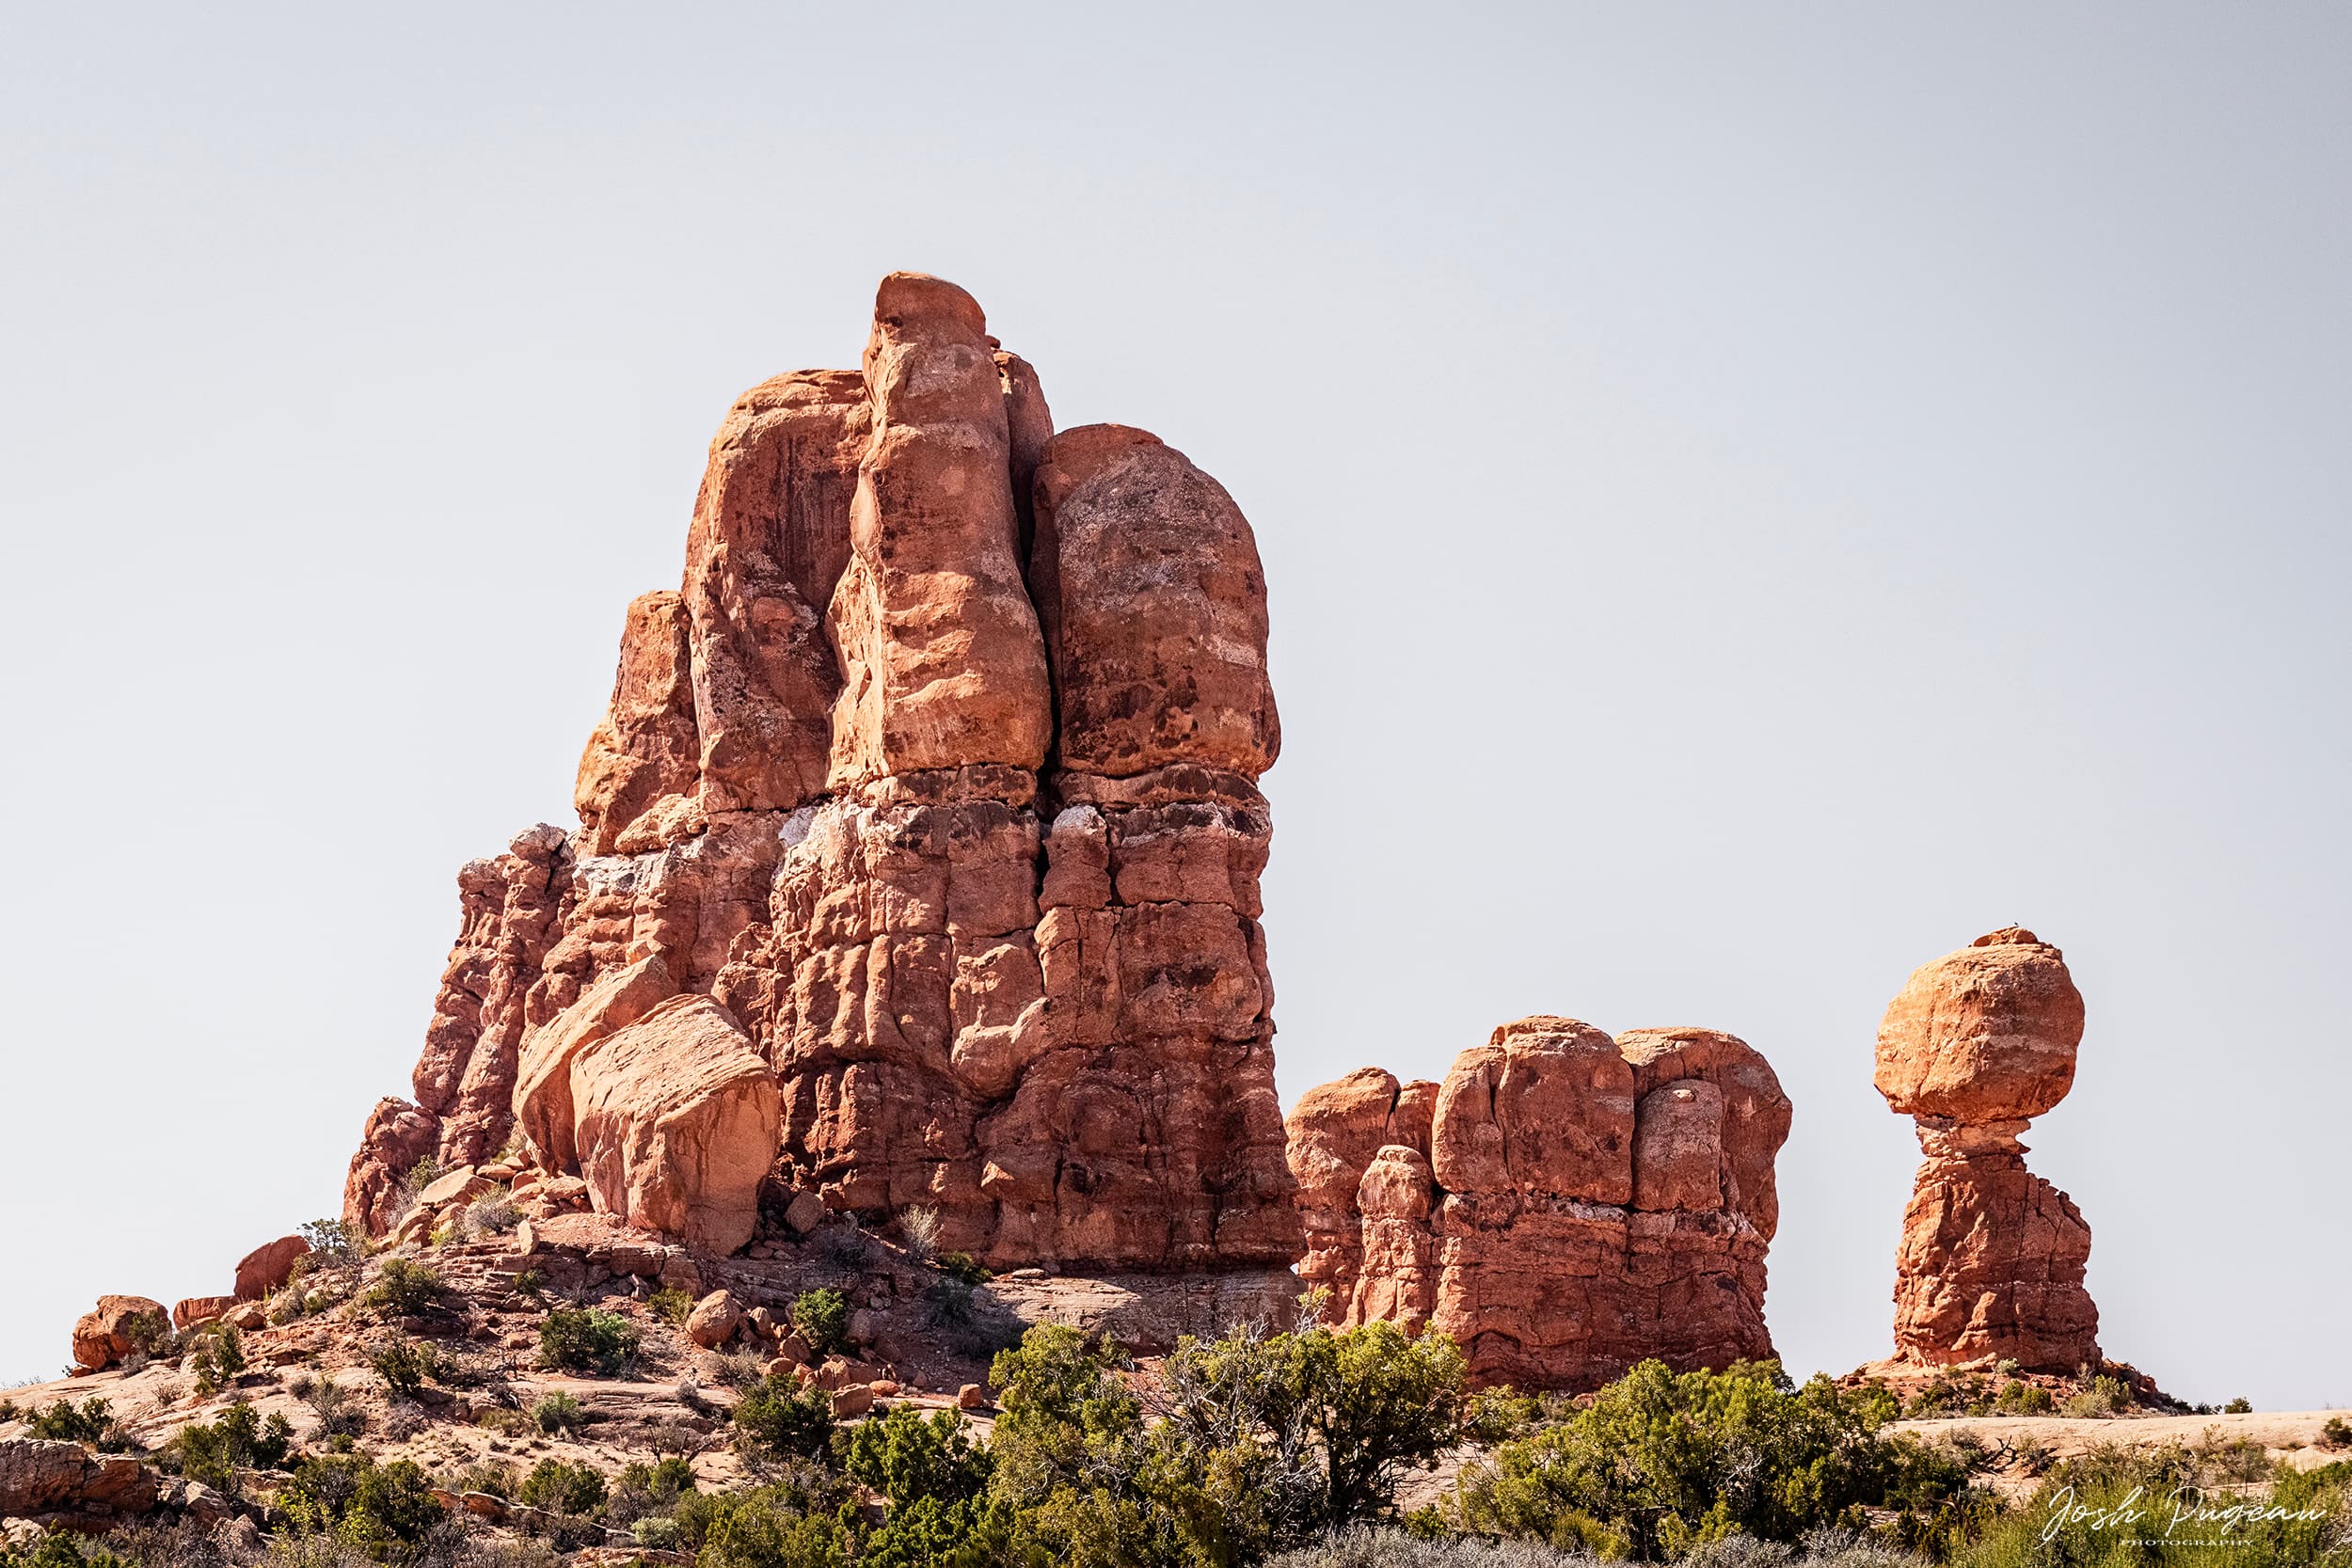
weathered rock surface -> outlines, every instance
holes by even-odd
[[[1438,1085],[1427,1080],[1402,1085],[1383,1069],[1366,1068],[1304,1093],[1286,1119],[1286,1161],[1296,1186],[1305,1251],[1296,1270],[1307,1288],[1327,1291],[1334,1312],[1345,1313],[1359,1275],[1364,1246],[1359,1192],[1368,1168],[1389,1145],[1400,1145],[1418,1150],[1426,1159]]]
[[[606,717],[590,736],[577,774],[575,796],[584,847],[591,853],[633,852],[656,847],[699,824],[699,749],[687,616],[677,592],[655,592],[641,596],[628,608],[614,688]]]
[[[1043,763],[1055,718],[1035,609],[1022,580],[1006,389],[981,309],[964,291],[941,279],[902,272],[882,279],[863,367],[872,425],[850,503],[849,561],[827,614],[844,678],[834,711],[830,785],[846,790],[893,775],[992,763],[1032,771]]]
[[[1264,657],[1268,632],[1262,571],[1249,527],[1223,487],[1155,436],[1126,426],[1090,425],[1060,433],[1044,450],[1036,474],[1036,531],[1029,575],[1051,658],[1059,720],[1057,746],[1063,768],[1120,778],[1177,763],[1195,763],[1255,778],[1272,765],[1279,747],[1279,728]]]
[[[1299,1241],[1272,1072],[1271,994],[1257,891],[1272,832],[1256,779],[1278,753],[1262,572],[1248,522],[1220,486],[1151,435],[1111,426],[1057,435],[1035,370],[999,346],[969,294],[934,277],[886,277],[861,372],[803,372],[764,382],[734,404],[712,445],[679,587],[630,606],[610,708],[582,758],[577,834],[540,826],[460,873],[462,921],[415,1076],[416,1103],[379,1106],[346,1186],[346,1217],[377,1237],[403,1223],[401,1176],[428,1152],[445,1168],[481,1164],[518,1139],[517,1204],[544,1218],[576,1172],[597,1205],[667,1229],[707,1208],[689,1190],[720,1177],[685,1160],[640,1180],[629,1097],[653,1088],[615,1046],[679,998],[698,998],[739,1033],[698,1112],[663,1101],[657,1120],[734,1127],[754,1053],[783,1108],[767,1189],[775,1206],[940,1211],[941,1243],[991,1260],[1145,1271],[1288,1264]],[[728,1195],[696,1243],[714,1245],[741,1227],[739,1129],[721,1139]]]
[[[296,1261],[312,1249],[301,1235],[288,1235],[266,1243],[247,1254],[235,1267],[234,1292],[240,1301],[261,1301],[286,1286]]]
[[[757,1223],[757,1191],[776,1158],[779,1137],[779,1100],[771,1072],[724,1008],[705,996],[673,997],[584,1050],[571,1067],[580,1168],[596,1210],[635,1225],[678,1236],[697,1250],[725,1256],[749,1242]]]
[[[2020,1137],[2029,1118],[2054,1107],[2072,1085],[2086,1013],[2060,951],[2020,927],[2006,927],[1917,970],[1890,1005],[1879,1029],[1875,1083],[1894,1111],[1914,1116],[1924,1155],[1899,1246],[1895,1332],[1898,1360],[1940,1367],[1988,1358],[2014,1360],[2028,1370],[2069,1371],[2100,1362],[2096,1309],[2084,1286],[2090,1237],[2080,1212],[2067,1196],[2026,1168]]]
[[[129,1355],[138,1347],[142,1322],[158,1331],[167,1328],[170,1316],[160,1303],[137,1295],[101,1295],[93,1310],[78,1319],[72,1332],[72,1354],[79,1367],[100,1371]]]
[[[83,1521],[99,1528],[115,1517],[146,1513],[153,1508],[158,1493],[156,1474],[133,1458],[87,1454],[77,1443],[24,1438],[0,1439],[0,1518],[36,1518],[66,1523]]]
[[[1682,1370],[1772,1354],[1762,1314],[1766,1252],[1777,1223],[1772,1162],[1789,1129],[1790,1106],[1765,1059],[1733,1036],[1701,1029],[1635,1030],[1614,1038],[1575,1019],[1536,1017],[1500,1027],[1488,1044],[1461,1053],[1430,1102],[1409,1101],[1386,1074],[1363,1071],[1305,1096],[1290,1120],[1290,1152],[1311,1236],[1327,1243],[1308,1256],[1320,1284],[1354,1271],[1352,1290],[1333,1306],[1349,1324],[1376,1320],[1431,1323],[1463,1342],[1476,1378],[1533,1387],[1589,1389],[1652,1355]],[[1361,1172],[1343,1208],[1333,1195],[1349,1168]],[[1406,1133],[1359,1156],[1375,1128]]]

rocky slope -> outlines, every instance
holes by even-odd
[[[1103,425],[1056,433],[1035,372],[998,344],[970,295],[939,279],[900,273],[882,281],[862,371],[795,372],[745,393],[721,426],[691,519],[681,584],[628,607],[610,710],[590,738],[577,778],[578,832],[539,826],[460,872],[461,926],[414,1077],[415,1100],[377,1105],[348,1174],[345,1220],[373,1237],[402,1223],[401,1177],[428,1156],[444,1171],[501,1164],[524,1212],[544,1217],[584,1207],[726,1255],[799,1193],[877,1222],[915,1208],[938,1213],[941,1243],[995,1263],[1160,1272],[1285,1266],[1298,1247],[1273,1076],[1271,998],[1257,893],[1271,827],[1255,782],[1279,752],[1263,580],[1248,523],[1218,483],[1148,433]],[[446,1225],[462,1191],[413,1224]]]

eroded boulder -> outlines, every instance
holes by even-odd
[[[757,1222],[757,1190],[778,1153],[780,1103],[771,1070],[723,1007],[706,997],[671,998],[587,1048],[573,1061],[571,1089],[580,1169],[596,1210],[633,1224],[679,1236],[698,1251],[725,1256],[749,1242]]]

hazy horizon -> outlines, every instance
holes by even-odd
[[[376,1099],[405,1093],[456,920],[455,870],[538,820],[570,827],[573,767],[607,696],[626,602],[675,579],[707,442],[737,392],[785,369],[857,363],[877,278],[899,267],[954,277],[1038,371],[1058,422],[1143,425],[1219,478],[1251,519],[1266,568],[1283,738],[1265,891],[1282,1100],[1366,1063],[1425,1077],[1522,1014],[1730,1029],[1768,1055],[1795,1103],[1766,1311],[1791,1370],[1841,1371],[1889,1353],[1895,1248],[1918,1148],[1869,1085],[1876,1020],[1914,967],[2011,922],[2063,948],[2090,1008],[2075,1091],[2025,1139],[2087,1216],[2103,1346],[2188,1400],[2352,1405],[2345,1168],[2346,716],[2352,388],[2352,11],[2323,6],[1818,7],[1188,9],[1180,21],[905,8],[883,19],[714,7],[687,23],[610,8],[408,8],[382,26],[291,8],[23,11],[1,71],[0,253],[9,713],[18,737],[0,800],[20,829],[0,1096],[0,1381],[54,1374],[97,1293],[213,1294],[245,1250],[339,1207],[344,1165]]]

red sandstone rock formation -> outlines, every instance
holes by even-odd
[[[712,445],[678,592],[645,594],[628,610],[611,705],[581,759],[575,835],[541,826],[459,874],[463,918],[415,1077],[416,1102],[379,1105],[351,1167],[345,1218],[376,1236],[402,1221],[400,1178],[425,1152],[448,1167],[478,1165],[515,1142],[525,1211],[547,1207],[575,1172],[592,1204],[723,1251],[749,1232],[744,1172],[874,1216],[919,1204],[941,1212],[941,1242],[995,1261],[1156,1270],[1288,1264],[1299,1238],[1272,1077],[1270,995],[1257,892],[1271,830],[1256,781],[1279,752],[1261,568],[1248,523],[1220,486],[1151,435],[1106,425],[1056,434],[1034,370],[999,347],[969,295],[937,279],[899,274],[883,280],[862,372],[803,372],[762,383],[734,404]],[[680,1028],[691,997],[692,1039],[646,1071],[630,1042]],[[772,1088],[778,1115],[763,1117],[755,1081]]]
[[[1333,1291],[1332,1314],[1345,1322],[1427,1322],[1459,1338],[1479,1380],[1564,1389],[1593,1388],[1650,1355],[1683,1370],[1772,1354],[1762,1316],[1766,1251],[1777,1223],[1772,1162],[1789,1129],[1790,1106],[1765,1059],[1733,1036],[1699,1029],[1636,1030],[1614,1038],[1576,1020],[1537,1017],[1500,1027],[1488,1045],[1465,1052],[1428,1098],[1371,1069],[1306,1094],[1289,1120],[1290,1150],[1311,1247],[1301,1275]]]
[[[142,1320],[158,1331],[169,1323],[169,1317],[162,1304],[146,1298],[129,1295],[107,1295],[100,1297],[93,1310],[78,1319],[72,1332],[72,1352],[77,1365],[89,1370],[103,1370],[140,1348],[135,1331]]]
[[[234,1291],[238,1301],[262,1301],[285,1286],[291,1277],[296,1261],[311,1250],[308,1242],[300,1235],[291,1235],[272,1241],[247,1254],[235,1267]]]
[[[1895,1291],[1897,1359],[1931,1366],[2011,1358],[2026,1370],[2065,1371],[2100,1363],[2096,1309],[2084,1287],[2090,1232],[2071,1198],[2026,1168],[2020,1136],[2030,1118],[2054,1107],[2071,1087],[2085,1009],[2058,949],[2018,927],[1994,932],[1915,972],[1883,1016],[1878,1038],[1875,1083],[1894,1111],[1915,1117],[1924,1158],[1905,1216]]]

